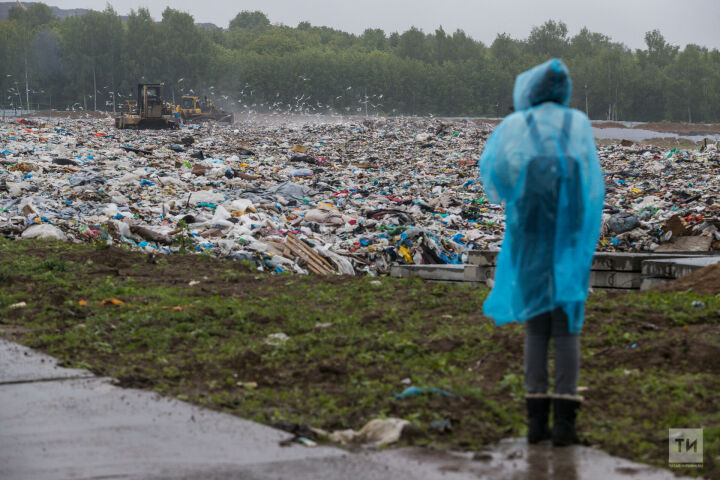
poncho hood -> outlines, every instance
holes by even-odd
[[[551,101],[568,107],[571,94],[571,83],[569,71],[564,63],[559,59],[555,58],[548,61],[520,74],[516,79],[513,96],[515,110],[519,111],[527,109],[545,102]]]

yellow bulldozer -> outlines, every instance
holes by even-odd
[[[182,96],[180,104],[175,107],[175,112],[186,122],[193,122],[212,121],[229,123],[233,123],[233,114],[224,111],[217,108],[213,102],[206,97],[202,100],[196,96]]]
[[[179,127],[179,121],[173,110],[172,106],[164,102],[163,92],[164,88],[162,84],[138,84],[138,91],[137,102],[126,102],[127,111],[122,111],[120,115],[115,118],[115,126],[120,129],[174,129]]]

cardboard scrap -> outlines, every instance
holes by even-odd
[[[708,236],[688,236],[684,237],[679,237],[672,243],[665,244],[656,249],[654,253],[688,252],[700,252],[709,251],[712,243],[712,237]]]

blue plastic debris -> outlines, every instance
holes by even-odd
[[[464,236],[462,233],[458,233],[452,237],[452,240],[457,243],[463,245],[466,243],[462,240],[464,240]]]
[[[394,394],[394,398],[403,399],[410,398],[427,395],[439,395],[451,397],[456,397],[456,395],[447,391],[438,388],[432,387],[420,387],[412,386],[407,388],[402,392],[398,394]]]

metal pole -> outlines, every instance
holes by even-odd
[[[97,93],[96,80],[96,76],[95,67],[93,67],[93,77],[94,97],[94,111],[97,111]]]
[[[29,112],[30,109],[29,94],[28,76],[27,61],[27,57],[25,57],[25,78],[26,98],[26,104]]]
[[[19,92],[19,87],[17,79],[15,82],[15,92],[18,97],[19,103],[20,101],[20,105],[21,111],[23,107],[22,104],[22,97]]]

